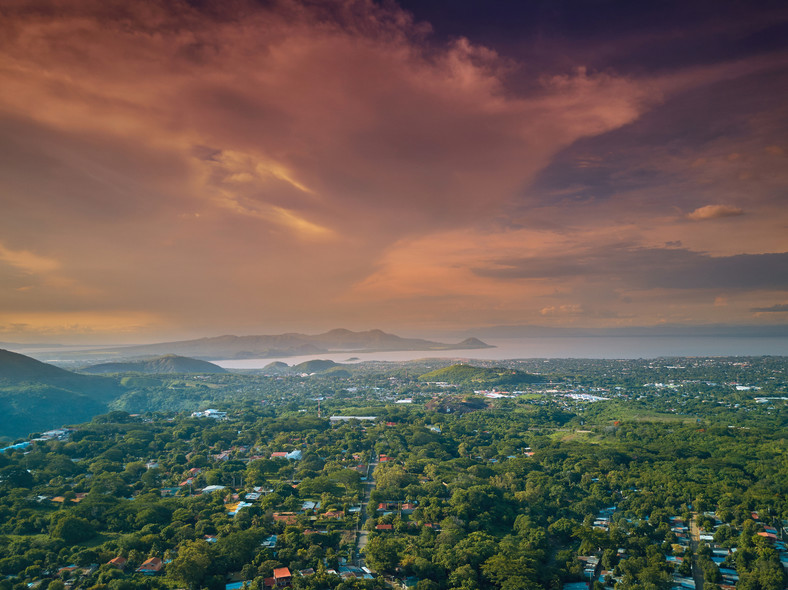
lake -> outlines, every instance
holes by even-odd
[[[669,356],[759,356],[763,355],[788,356],[788,337],[617,337],[557,337],[490,339],[485,341],[496,348],[473,350],[426,351],[342,352],[274,358],[231,360],[211,360],[216,364],[228,369],[259,369],[277,360],[292,365],[314,359],[326,359],[341,363],[372,361],[401,362],[426,358],[440,358],[462,360],[480,359],[493,360],[528,358],[575,358],[614,359],[651,358]]]

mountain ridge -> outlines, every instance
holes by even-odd
[[[99,376],[77,374],[21,354],[1,349],[0,354],[0,436],[21,436],[37,430],[47,430],[62,424],[83,422],[107,410],[108,404],[122,392],[123,388],[114,380]]]
[[[137,359],[144,356],[171,354],[202,360],[218,359],[271,358],[335,352],[369,352],[415,350],[427,351],[490,348],[487,344],[476,338],[468,338],[456,344],[450,344],[415,338],[405,338],[376,329],[359,332],[338,328],[320,334],[310,335],[293,332],[275,335],[253,335],[245,336],[225,335],[186,340],[101,349],[102,354],[112,354],[125,359]]]
[[[126,373],[131,372],[149,374],[181,374],[204,373],[226,373],[227,371],[218,365],[202,360],[170,354],[145,360],[122,362],[113,362],[101,363],[85,367],[80,370],[82,373],[97,374]]]

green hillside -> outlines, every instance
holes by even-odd
[[[111,362],[94,365],[83,368],[82,372],[93,374],[130,373],[161,374],[226,373],[225,369],[213,363],[192,358],[175,355],[166,355],[145,360],[122,362]]]
[[[290,371],[297,373],[304,373],[308,374],[317,373],[322,373],[324,372],[340,366],[340,365],[333,361],[329,360],[314,359],[312,360],[306,361],[293,366]]]
[[[478,367],[465,364],[456,364],[451,366],[443,368],[421,375],[418,380],[434,382],[446,382],[454,384],[470,384],[492,386],[509,386],[523,384],[537,383],[545,381],[544,377],[512,369]]]
[[[76,374],[17,353],[0,349],[0,436],[11,437],[22,436],[34,431],[46,430],[66,424],[90,420],[94,415],[106,411],[109,403],[126,391],[114,380],[103,377]]]

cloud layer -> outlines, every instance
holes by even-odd
[[[0,279],[0,329],[12,335],[129,332],[141,337],[373,326],[408,329],[569,319],[594,322],[718,321],[721,309],[707,303],[724,294],[731,303],[724,317],[743,322],[785,290],[786,213],[778,206],[786,187],[785,107],[776,95],[753,104],[751,94],[766,85],[787,86],[786,62],[780,52],[639,74],[587,68],[580,59],[567,68],[526,62],[464,37],[442,38],[401,8],[364,1],[203,4],[187,3],[62,1],[5,3],[0,20]],[[672,307],[657,308],[655,290],[673,290]],[[626,311],[603,301],[613,292]]]

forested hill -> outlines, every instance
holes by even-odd
[[[465,384],[476,383],[480,385],[496,386],[538,383],[548,381],[543,376],[535,375],[514,369],[502,368],[492,368],[480,367],[464,364],[457,364],[443,368],[421,375],[418,380],[432,382],[445,382],[455,384]]]
[[[0,349],[0,388],[13,387],[31,384],[49,386],[82,392],[87,395],[98,398],[107,398],[107,388],[115,382],[103,378],[78,374],[34,359],[24,355]]]
[[[206,373],[226,373],[227,371],[216,364],[201,360],[174,355],[166,355],[146,360],[123,362],[110,362],[93,365],[83,368],[82,372],[93,374],[127,373],[132,372],[150,374],[183,374]]]
[[[89,420],[95,415],[106,411],[109,402],[119,396],[124,390],[116,381],[103,377],[77,374],[10,351],[0,350],[0,435],[13,437],[27,434],[32,431],[46,430],[67,423],[74,423]]]

